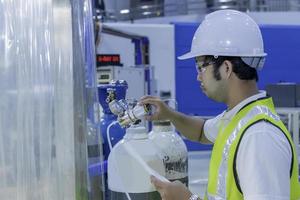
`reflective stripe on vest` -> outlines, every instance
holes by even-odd
[[[233,142],[236,138],[242,127],[243,127],[255,116],[260,114],[264,114],[272,118],[277,121],[281,120],[280,119],[279,116],[275,115],[265,106],[259,105],[260,106],[256,106],[251,110],[250,110],[244,118],[240,120],[238,124],[232,133],[227,140],[223,151],[221,164],[219,169],[217,185],[217,197],[221,199],[226,199],[226,181],[227,167],[228,165],[227,160],[229,152],[230,147]]]

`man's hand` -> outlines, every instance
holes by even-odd
[[[152,96],[145,96],[141,98],[139,103],[142,104],[149,104],[155,107],[155,109],[151,116],[145,116],[145,119],[148,120],[152,121],[153,120],[169,120],[169,119],[172,114],[172,109],[158,97]]]
[[[161,181],[153,176],[151,176],[151,182],[155,187],[160,194],[162,199],[163,200],[188,200],[192,194],[184,184],[183,184],[179,181],[169,182],[165,182]]]

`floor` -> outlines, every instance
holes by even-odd
[[[210,158],[211,151],[196,151],[194,152],[189,152],[189,188],[192,192],[192,193],[196,194],[203,199],[206,188],[208,177],[209,162]]]

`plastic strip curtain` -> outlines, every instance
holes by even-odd
[[[85,64],[87,100],[87,124],[88,132],[87,139],[89,163],[90,166],[98,163],[103,163],[104,159],[103,157],[102,142],[102,138],[100,134],[100,110],[98,96],[96,72],[95,40],[94,31],[93,14],[90,0],[83,0],[84,20],[84,36]],[[101,168],[99,174],[101,174],[96,176],[90,174],[89,179],[89,200],[97,200],[104,199],[105,194],[104,183],[104,173],[103,165],[98,165],[103,168]]]
[[[86,181],[87,177],[86,136],[87,129],[86,120],[84,64],[83,35],[82,30],[83,8],[80,0],[69,1],[65,0],[0,0],[0,110],[0,200],[58,200],[87,199]]]

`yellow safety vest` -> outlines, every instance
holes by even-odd
[[[290,144],[292,151],[292,159],[290,173],[290,200],[296,200],[300,199],[300,185],[298,179],[298,163],[295,148],[290,135],[286,128],[275,111],[272,99],[273,98],[268,97],[262,98],[252,102],[243,107],[231,120],[225,127],[221,127],[213,148],[210,163],[209,176],[207,189],[204,200],[242,200],[243,196],[242,191],[238,182],[238,178],[236,170],[236,155],[241,140],[244,134],[249,127],[261,121],[265,121],[272,124],[283,132]]]

